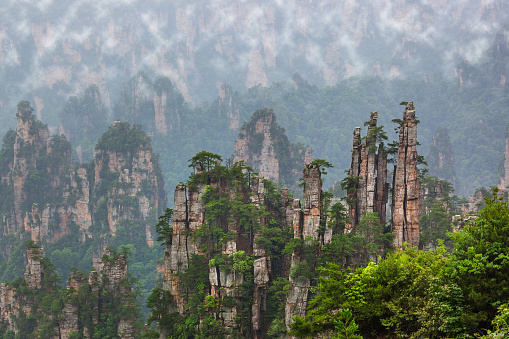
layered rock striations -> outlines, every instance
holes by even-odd
[[[392,230],[395,235],[394,245],[401,249],[406,241],[411,248],[419,245],[419,173],[417,167],[418,154],[417,153],[417,124],[415,116],[415,109],[412,102],[408,102],[404,112],[399,134],[399,144],[397,162],[394,172],[392,197],[392,217],[391,226]]]
[[[47,126],[36,119],[28,102],[20,102],[17,115],[18,123],[17,130],[9,132],[4,141],[0,155],[2,162],[0,169],[1,180],[0,187],[0,237],[14,236],[19,239],[27,238],[40,244],[56,243],[67,236],[82,244],[89,239],[101,240],[96,242],[94,251],[98,258],[108,243],[108,239],[116,235],[119,228],[133,239],[133,235],[143,235],[143,241],[152,246],[155,235],[154,227],[158,215],[162,213],[167,204],[163,181],[157,158],[150,147],[150,140],[139,127],[131,127],[126,123],[114,123],[101,138],[96,148],[94,161],[90,164],[73,164],[71,146],[64,135],[50,136]],[[8,260],[11,254],[9,247],[4,247],[1,254]]]
[[[127,259],[125,255],[116,253],[103,256],[104,265],[101,271],[91,271],[88,275],[78,270],[73,271],[67,282],[66,291],[56,285],[54,273],[48,260],[42,256],[42,248],[32,243],[27,249],[28,263],[26,267],[24,279],[18,280],[12,283],[4,283],[0,285],[0,334],[10,331],[22,336],[35,333],[42,337],[67,339],[78,335],[89,338],[101,335],[99,330],[109,325],[119,338],[129,339],[134,338],[138,332],[136,325],[135,298],[131,290],[131,283],[127,278]],[[40,300],[52,299],[51,312]],[[27,329],[25,318],[36,319]],[[120,309],[122,314],[111,314]]]
[[[382,225],[386,223],[386,205],[388,198],[389,185],[387,182],[387,155],[384,149],[383,140],[377,140],[377,127],[378,113],[373,111],[367,124],[368,128],[366,137],[361,138],[360,127],[356,127],[354,131],[353,142],[351,166],[348,174],[349,180],[347,185],[349,210],[350,228],[354,228],[360,221],[366,212],[376,212]]]
[[[287,213],[287,219],[289,216],[293,230],[293,239],[299,239],[301,243],[292,253],[290,271],[295,273],[289,275],[289,291],[285,306],[285,320],[286,330],[289,331],[293,316],[305,316],[307,307],[308,295],[311,282],[308,274],[298,274],[299,268],[306,267],[314,271],[313,263],[318,256],[322,247],[331,241],[332,231],[331,227],[327,223],[327,217],[324,213],[324,207],[322,187],[322,177],[320,167],[312,163],[306,165],[303,171],[303,182],[304,186],[302,206],[300,200],[294,198],[291,208]],[[311,257],[308,253],[310,248],[313,248]]]
[[[257,175],[247,172],[242,162],[225,167],[218,164],[206,169],[204,162],[197,162],[189,184],[176,186],[172,233],[166,237],[164,280],[163,289],[171,294],[173,302],[169,308],[171,312],[178,312],[185,317],[197,311],[192,309],[193,297],[197,292],[194,280],[201,282],[202,289],[198,296],[208,305],[200,320],[202,324],[206,321],[211,326],[216,321],[223,330],[222,336],[236,336],[244,333],[255,338],[263,338],[275,317],[280,317],[284,334],[289,327],[294,315],[304,315],[306,310],[310,280],[309,276],[302,273],[302,267],[315,265],[318,249],[331,240],[332,229],[327,225],[323,210],[322,178],[319,164],[308,164],[304,170],[304,200],[292,199],[287,188],[277,194],[273,183]],[[274,300],[274,282],[288,281],[288,295],[280,298],[281,305],[271,305],[268,300]],[[297,245],[289,254],[282,254],[283,247],[291,238]],[[200,279],[195,273],[204,270],[209,272]],[[198,331],[207,331],[212,329],[202,326]],[[163,328],[161,333],[168,333]]]
[[[312,162],[312,150],[308,147],[306,148],[301,145],[291,144],[286,136],[284,128],[277,125],[275,113],[270,109],[263,109],[255,112],[252,117],[251,121],[243,125],[239,133],[234,150],[234,162],[244,161],[244,163],[253,168],[261,176],[277,183],[282,183],[295,188],[301,167],[306,163]]]
[[[377,126],[377,113],[373,111],[367,124],[368,128],[367,136],[361,139],[360,127],[356,127],[354,131],[351,165],[348,176],[345,180],[345,186],[347,193],[349,223],[348,227],[355,229],[365,214],[369,212],[377,212],[381,226],[386,224],[386,205],[388,201],[389,184],[387,182],[387,153],[381,139],[377,148],[377,138],[384,138],[381,128]],[[400,126],[396,163],[393,176],[391,216],[391,229],[395,235],[394,245],[400,249],[406,241],[412,247],[419,245],[419,224],[420,206],[419,199],[420,195],[417,146],[417,124],[415,116],[415,109],[412,102],[408,102]]]

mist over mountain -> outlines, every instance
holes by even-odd
[[[464,60],[475,64],[493,42],[494,34],[499,31],[506,19],[503,0],[481,2],[470,0],[450,2],[442,1],[307,1],[177,1],[169,3],[164,1],[60,1],[46,0],[35,3],[28,1],[6,1],[0,10],[1,25],[0,42],[0,74],[4,81],[0,92],[2,125],[14,128],[14,122],[8,119],[20,99],[33,99],[39,118],[44,118],[53,128],[59,124],[57,114],[67,96],[80,94],[91,84],[97,85],[107,107],[112,107],[119,96],[121,83],[141,70],[169,77],[188,102],[197,104],[218,96],[220,84],[224,82],[241,91],[256,85],[266,86],[277,80],[288,80],[296,71],[310,82],[321,86],[334,85],[343,79],[356,75],[373,74],[395,78],[411,77],[421,79],[440,73],[447,77],[454,76],[457,63]]]
[[[145,338],[186,337],[285,338],[289,336],[333,335],[335,318],[358,324],[363,337],[479,337],[489,328],[507,332],[509,266],[499,262],[509,250],[501,245],[509,235],[509,15],[506,0],[320,0],[173,0],[3,0],[0,13],[0,173],[0,338],[36,336],[132,338],[142,330]],[[358,273],[373,283],[350,288]],[[59,277],[67,281],[67,290],[58,284]],[[306,306],[316,307],[317,313],[306,313]],[[335,281],[330,292],[322,283]],[[319,306],[321,296],[331,308]]]
[[[20,100],[30,100],[38,118],[48,124],[50,131],[64,133],[73,144],[76,160],[90,161],[97,138],[109,122],[118,119],[139,124],[155,139],[155,148],[161,155],[165,178],[170,187],[187,177],[185,161],[204,148],[230,157],[238,130],[254,111],[271,107],[289,133],[290,140],[314,148],[316,157],[328,158],[336,165],[334,181],[340,178],[347,167],[351,126],[362,125],[366,111],[380,111],[380,119],[387,127],[397,115],[397,102],[413,99],[423,123],[419,137],[424,155],[438,127],[449,127],[460,182],[467,182],[458,191],[467,195],[478,185],[495,185],[499,177],[487,164],[498,163],[503,155],[503,128],[506,118],[504,100],[507,75],[508,19],[503,1],[394,1],[208,1],[58,1],[46,0],[35,3],[7,1],[1,9],[0,62],[0,134],[15,126],[13,115]],[[230,90],[229,104],[224,97],[225,82]],[[179,154],[165,154],[170,143]],[[320,121],[309,121],[309,116],[323,115]],[[361,79],[366,76],[384,79],[381,83],[377,80]],[[500,138],[494,147],[488,138]],[[84,108],[98,106],[94,114]],[[143,82],[135,81],[141,70]],[[306,93],[296,87],[305,83]],[[478,166],[487,168],[479,175]],[[479,146],[485,150],[477,155]]]

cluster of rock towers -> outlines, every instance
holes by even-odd
[[[376,212],[382,225],[386,224],[386,205],[390,186],[387,182],[387,154],[384,150],[383,141],[376,148],[378,133],[377,121],[378,117],[377,112],[372,112],[369,120],[366,138],[361,138],[359,126],[354,129],[352,156],[351,166],[349,172],[351,187],[348,193],[350,228],[355,227],[367,212]],[[399,132],[399,141],[397,153],[397,162],[394,168],[392,183],[391,230],[395,234],[394,243],[396,247],[401,248],[406,241],[411,248],[419,245],[419,173],[417,167],[417,125],[415,117],[415,109],[412,102],[407,102]]]

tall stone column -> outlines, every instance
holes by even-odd
[[[348,198],[352,202],[349,206],[349,214],[350,224],[346,227],[353,228],[358,224],[365,213],[370,212],[377,212],[379,216],[381,224],[385,224],[386,212],[386,206],[388,194],[387,173],[387,156],[384,152],[383,147],[383,143],[379,145],[377,154],[376,143],[376,133],[378,113],[373,111],[370,116],[370,120],[367,124],[368,128],[366,137],[361,140],[360,131],[360,127],[356,127],[354,131],[352,155],[351,167],[348,176],[355,179],[354,192],[348,193]]]
[[[354,178],[359,177],[360,155],[361,150],[360,133],[360,127],[355,127],[354,132],[353,139],[352,154],[351,167],[349,173],[349,177]],[[347,228],[352,228],[356,226],[359,220],[358,216],[357,201],[357,192],[347,192],[348,198],[353,203],[349,205],[349,216],[350,224]],[[357,181],[354,188],[357,189],[358,187],[358,183]]]
[[[404,113],[399,135],[399,148],[398,152],[397,165],[394,172],[393,191],[392,221],[391,226],[392,230],[395,235],[394,244],[397,248],[402,248],[404,242],[408,243],[410,247],[418,246],[419,242],[419,176],[417,166],[417,126],[415,120],[415,109],[412,102],[408,102]]]

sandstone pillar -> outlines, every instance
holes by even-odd
[[[398,152],[397,165],[394,172],[393,191],[392,221],[391,226],[392,230],[395,235],[394,244],[397,248],[402,248],[404,242],[408,242],[410,247],[418,246],[419,242],[419,176],[417,166],[417,127],[415,119],[415,109],[412,102],[408,102],[404,113],[399,135],[399,148]]]

